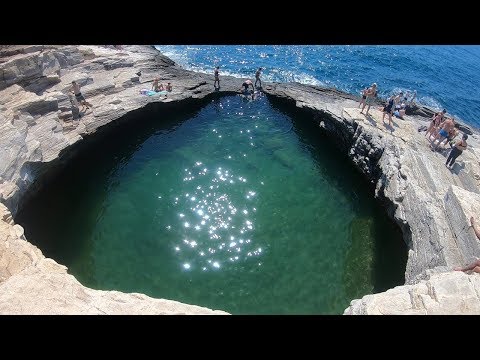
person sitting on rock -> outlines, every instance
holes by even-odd
[[[160,83],[159,85],[159,78],[155,78],[152,85],[152,90],[154,90],[156,92],[164,91],[164,85]]]
[[[172,92],[173,88],[171,83],[169,82],[168,82],[165,88],[166,91],[171,92]]]
[[[70,89],[71,92],[73,92],[77,101],[78,102],[82,105],[82,109],[81,112],[84,112],[92,106],[91,104],[87,102],[81,92],[80,87],[77,83],[76,81],[72,81],[72,86]]]
[[[396,116],[398,118],[403,120],[406,113],[406,110],[403,108],[399,108],[401,109],[398,109],[393,112],[394,116]]]
[[[402,103],[395,106],[395,110],[393,111],[393,115],[398,118],[403,120],[404,119],[403,116],[405,116],[406,112],[405,107],[406,107],[405,103]]]

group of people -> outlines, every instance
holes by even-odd
[[[455,142],[453,141],[459,132],[455,127],[455,119],[452,117],[446,117],[447,110],[443,110],[434,114],[426,133],[427,138],[430,142],[430,146],[433,151],[437,150],[440,144],[450,144],[451,150],[447,158],[445,165],[447,168],[452,169],[455,162],[458,157],[467,147],[468,134],[463,134],[461,139]],[[405,114],[405,109],[408,102],[407,96],[403,96],[403,91],[397,95],[393,95],[388,99],[386,104],[382,109],[383,114],[382,119],[383,123],[386,113],[388,116],[390,126],[392,119],[392,114],[402,119]],[[367,108],[365,115],[367,115],[371,105],[377,95],[377,84],[373,83],[370,87],[363,89],[361,93],[362,97],[359,106],[362,106],[361,114],[366,106]],[[458,267],[453,270],[459,271],[480,273],[480,259],[476,259],[474,262],[464,267]],[[472,216],[470,222],[476,236],[480,241],[480,227]],[[413,106],[416,96],[416,90],[409,103]]]
[[[445,117],[446,111],[444,108],[443,111],[434,114],[427,130],[426,135],[430,143],[430,148],[435,152],[442,143],[445,145],[450,144],[451,150],[445,164],[447,168],[452,169],[455,162],[458,157],[467,147],[468,134],[463,134],[461,139],[455,142],[454,140],[460,132],[455,127],[455,119],[452,117]],[[389,124],[391,127],[393,115],[401,119],[405,116],[407,104],[414,105],[417,93],[414,91],[412,98],[408,101],[408,94],[401,92],[397,95],[393,94],[387,101],[384,107],[380,108],[383,113],[382,120],[385,124],[385,115],[388,115]],[[370,107],[378,93],[377,83],[374,83],[369,87],[364,88],[361,93],[362,97],[359,104],[359,108],[362,107],[361,114],[367,106],[365,115],[369,115]]]
[[[253,91],[255,91],[256,86],[257,88],[257,83],[259,83],[259,88],[262,88],[262,83],[260,78],[262,70],[264,70],[260,67],[259,67],[255,74],[255,80],[256,78],[254,85],[251,80],[246,80],[242,83],[242,87],[244,88],[243,92],[247,92],[249,86],[252,86]],[[214,70],[214,88],[216,89],[220,89],[219,68],[219,66],[216,66]],[[242,88],[239,89],[242,90]]]
[[[456,160],[467,147],[468,134],[463,134],[461,139],[454,142],[454,140],[460,132],[455,127],[455,119],[452,117],[446,117],[446,111],[444,108],[442,111],[434,114],[425,135],[429,141],[431,150],[435,152],[442,143],[445,145],[450,144],[451,150],[447,158],[445,165],[447,168],[452,169]]]
[[[165,86],[161,83],[159,83],[160,78],[155,78],[152,84],[152,90],[156,92],[166,91],[171,92],[173,89],[171,82],[167,82],[167,83]]]
[[[392,119],[392,114],[398,118],[403,119],[406,113],[406,108],[408,100],[406,95],[405,97],[402,91],[397,95],[393,94],[387,101],[387,104],[383,107],[382,112],[383,112],[382,121],[384,122],[385,115],[388,114],[389,124],[391,127]]]
[[[415,100],[416,96],[416,90],[411,98],[412,99],[408,100],[408,94],[404,95],[403,91],[397,95],[393,94],[392,96],[388,98],[385,106],[379,109],[383,112],[382,122],[385,122],[385,115],[388,115],[389,124],[391,127],[392,121],[392,115],[393,115],[401,119],[405,116],[406,111],[406,107],[408,103],[413,104]],[[374,83],[369,87],[364,88],[361,92],[362,97],[359,104],[359,108],[362,108],[360,112],[363,113],[366,106],[367,108],[365,114],[368,117],[370,108],[378,94],[378,88],[376,83]]]
[[[87,102],[84,96],[81,92],[80,85],[76,81],[72,81],[72,86],[67,90],[73,94],[74,98],[70,97],[70,102],[71,102],[73,118],[81,117],[87,110],[93,107],[89,102]],[[156,92],[166,91],[170,93],[173,89],[171,82],[167,82],[165,86],[159,82],[160,78],[155,78],[152,85],[152,90]],[[78,105],[82,105],[82,109],[78,109]]]

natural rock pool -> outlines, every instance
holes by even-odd
[[[311,119],[302,115],[292,117],[263,98],[248,102],[237,95],[214,100],[199,110],[185,109],[172,113],[153,112],[139,116],[80,153],[51,181],[26,204],[15,220],[24,227],[28,239],[39,247],[46,255],[67,266],[72,274],[84,285],[98,289],[135,292],[223,310],[236,314],[341,314],[352,299],[403,284],[407,250],[399,230],[373,198],[373,190],[342,154],[324,137]]]

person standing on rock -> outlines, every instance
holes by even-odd
[[[362,108],[360,113],[363,113],[363,111],[366,105],[368,105],[367,110],[365,114],[366,116],[369,115],[368,112],[370,109],[372,102],[373,104],[374,98],[377,94],[377,84],[375,83],[373,83],[371,87],[367,90],[366,95],[366,100]]]
[[[393,107],[394,105],[395,100],[393,94],[388,100],[387,104],[386,105],[383,109],[382,122],[384,122],[385,113],[386,114],[388,114],[389,122],[389,126],[391,126],[392,120]]]
[[[255,82],[255,87],[257,87],[257,82],[261,83],[260,84],[260,86],[258,87],[262,88],[262,85],[260,77],[262,69],[263,68],[259,67],[255,74],[256,81]]]
[[[467,144],[466,139],[467,141],[469,135],[465,134],[462,136],[462,140],[459,140],[451,150],[446,162],[445,165],[447,168],[452,169],[453,166],[457,157],[462,154],[463,150],[466,150],[467,146]]]
[[[445,109],[444,108],[442,112],[435,113],[428,128],[425,136],[426,136],[429,140],[431,135],[435,136],[435,138],[437,134],[437,130],[442,122],[446,113]]]
[[[366,95],[368,88],[367,86],[366,88],[364,88],[361,92],[362,97],[358,107],[359,108],[363,105],[364,107],[366,100]]]
[[[220,88],[219,73],[219,66],[216,66],[214,73],[215,80],[214,81],[214,88],[217,88],[216,85],[218,82],[218,89]]]
[[[442,123],[442,124],[440,129],[438,133],[435,137],[431,144],[431,148],[434,152],[438,147],[443,140],[448,137],[448,134],[453,130],[454,126],[454,119],[448,118]],[[436,140],[438,140],[436,147],[435,145],[434,145]]]
[[[91,104],[87,102],[81,92],[80,87],[76,82],[77,81],[72,81],[72,87],[69,91],[73,92],[77,101],[78,102],[82,105],[82,109],[81,112],[84,112],[92,106]]]

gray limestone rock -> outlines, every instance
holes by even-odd
[[[182,104],[184,100],[200,99],[212,96],[238,94],[243,79],[221,75],[221,90],[215,91],[213,74],[191,73],[149,46],[124,46],[121,50],[97,46],[56,46],[0,46],[0,198],[0,313],[212,313],[208,309],[148,298],[144,295],[97,291],[83,287],[61,266],[43,256],[37,248],[19,237],[20,228],[13,228],[12,217],[25,193],[36,186],[61,156],[105,125],[114,124],[126,114],[154,103],[158,106]],[[332,89],[298,84],[265,83],[262,90],[272,102],[282,102],[311,116],[311,120],[321,128],[323,136],[328,136],[375,188],[373,193],[386,207],[387,212],[401,228],[409,251],[405,276],[407,285],[354,301],[345,313],[478,313],[478,277],[449,272],[453,267],[462,265],[479,255],[479,245],[468,225],[469,215],[479,213],[480,159],[479,138],[473,130],[460,124],[458,128],[467,133],[472,132],[468,148],[458,159],[452,171],[443,166],[448,151],[432,152],[424,135],[418,128],[425,125],[435,111],[424,107],[413,106],[402,121],[395,119],[393,127],[382,123],[380,110],[373,105],[368,118],[358,112],[358,97]],[[73,79],[78,81],[86,98],[93,106],[74,127],[71,121],[79,116],[78,105],[67,91]],[[150,88],[154,77],[173,83],[173,92],[166,97],[142,96],[140,90]],[[276,159],[287,167],[295,168],[288,154],[283,153],[273,139],[263,145]],[[117,300],[125,301],[125,306],[115,305]],[[2,208],[3,204],[8,207],[8,216]]]

